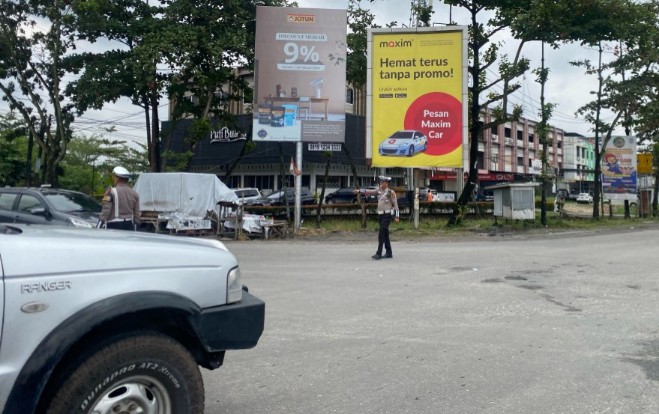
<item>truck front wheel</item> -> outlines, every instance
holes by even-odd
[[[204,412],[204,395],[203,382],[198,366],[190,354],[182,345],[168,337],[155,334],[141,334],[117,340],[92,351],[90,355],[68,373],[60,377],[47,409],[46,414],[60,414],[64,413],[79,414],[141,413],[160,414],[198,414]]]

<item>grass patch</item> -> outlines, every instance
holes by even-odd
[[[539,209],[534,220],[511,220],[499,218],[495,220],[494,216],[467,216],[459,226],[447,227],[448,215],[420,215],[418,229],[414,229],[414,220],[408,217],[402,217],[399,223],[392,222],[390,228],[392,235],[405,236],[454,236],[487,233],[526,232],[555,229],[566,230],[594,230],[602,228],[626,228],[657,221],[656,219],[636,218],[625,219],[621,217],[610,218],[606,216],[595,219],[588,217],[561,217],[557,212],[547,212],[547,226],[541,225]],[[375,232],[378,228],[378,222],[376,216],[371,215],[367,217],[366,229],[362,228],[360,214],[325,217],[321,220],[320,230],[327,232]],[[303,224],[304,229],[317,229],[315,217],[305,217]]]

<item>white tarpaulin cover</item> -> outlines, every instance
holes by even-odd
[[[140,207],[142,211],[171,212],[178,212],[188,216],[205,218],[209,210],[217,211],[217,203],[222,202],[230,202],[237,203],[239,200],[236,194],[232,191],[213,174],[191,173],[142,173],[138,178],[133,188],[140,195]]]
[[[242,228],[246,231],[250,233],[260,233],[262,230],[262,223],[272,223],[272,220],[266,219],[263,215],[247,214],[243,214],[242,221]],[[229,229],[236,229],[237,225],[237,218],[234,212],[229,217],[224,223],[224,226]]]

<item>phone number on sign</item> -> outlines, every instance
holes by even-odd
[[[341,144],[337,144],[317,143],[309,143],[308,150],[311,151],[341,151]]]

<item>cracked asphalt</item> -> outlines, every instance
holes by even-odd
[[[370,258],[376,247],[375,231],[351,236],[336,234],[290,240],[225,242],[240,261],[244,284],[266,303],[266,328],[259,344],[253,350],[227,352],[223,368],[203,372],[206,388],[206,414],[361,413],[631,413],[659,413],[659,272],[657,262],[659,227],[637,228],[581,232],[543,230],[532,233],[406,240],[393,238],[394,259],[374,261]]]

